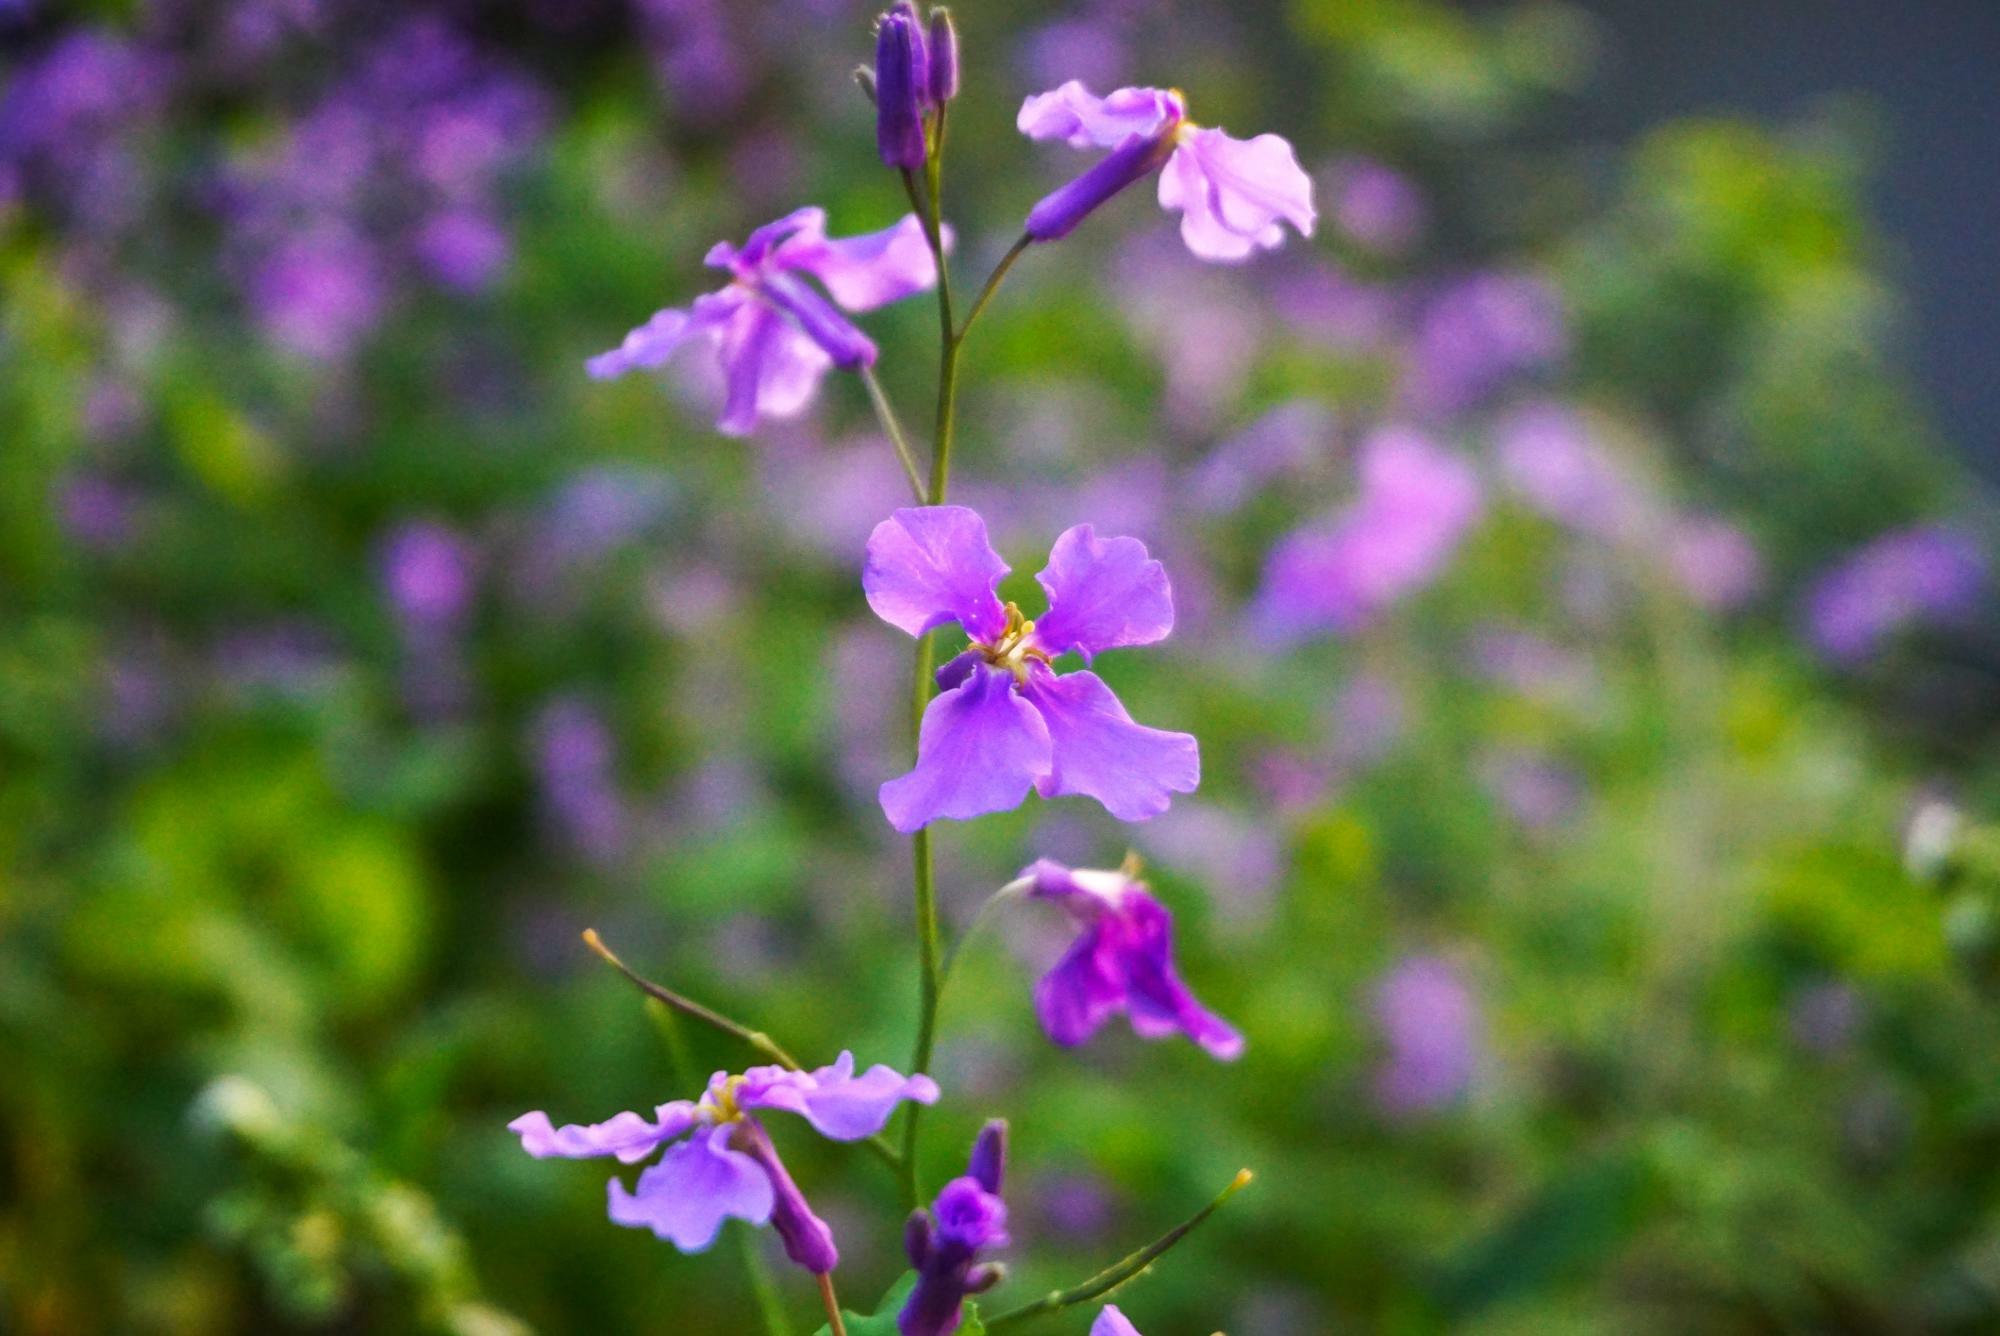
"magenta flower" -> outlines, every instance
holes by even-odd
[[[1079,795],[1095,798],[1120,820],[1142,821],[1168,809],[1171,793],[1192,793],[1199,782],[1198,746],[1193,736],[1135,724],[1108,685],[1088,670],[1057,675],[1052,662],[1073,649],[1089,661],[1103,650],[1155,643],[1169,635],[1175,621],[1172,591],[1164,569],[1134,537],[1100,539],[1088,523],[1062,533],[1037,579],[1049,596],[1049,611],[1038,621],[1026,621],[1015,604],[1002,604],[994,589],[1010,568],[992,549],[982,517],[964,506],[903,508],[875,527],[867,543],[863,582],[869,605],[882,619],[915,637],[956,621],[972,643],[936,673],[941,692],[925,709],[914,770],[881,786],[879,800],[892,826],[908,834],[939,818],[965,819],[1017,807],[1031,786],[1044,797]]]
[[[1236,262],[1283,244],[1282,222],[1289,222],[1303,236],[1312,236],[1316,222],[1312,184],[1287,140],[1269,133],[1244,141],[1187,119],[1185,99],[1178,90],[1124,87],[1100,99],[1075,79],[1051,91],[1027,98],[1017,116],[1018,129],[1033,140],[1060,139],[1075,149],[1109,148],[1113,151],[1083,175],[1040,201],[1027,216],[1026,233],[1037,241],[1057,240],[1072,231],[1091,211],[1153,171],[1161,168],[1159,200],[1163,208],[1182,213],[1182,237],[1192,254],[1209,261]]]
[[[1393,602],[1429,582],[1441,571],[1482,509],[1481,488],[1472,467],[1455,454],[1406,429],[1388,429],[1364,443],[1359,463],[1360,493],[1352,504],[1332,520],[1299,530],[1280,542],[1269,558],[1252,616],[1261,633],[1283,642],[1322,632],[1349,632],[1363,628]]]
[[[1116,1305],[1108,1305],[1102,1309],[1087,1336],[1143,1336],[1136,1327],[1127,1319]]]
[[[1069,913],[1085,929],[1061,960],[1038,982],[1034,999],[1038,1016],[1051,1041],[1069,1048],[1085,1042],[1114,1014],[1126,1013],[1135,1032],[1147,1040],[1182,1033],[1220,1060],[1234,1060],[1244,1048],[1240,1032],[1198,1003],[1180,977],[1172,958],[1172,916],[1143,883],[1124,871],[1076,870],[1043,858],[1023,872],[1030,896],[1052,901]]]
[[[1005,1276],[1003,1266],[978,1261],[982,1251],[1008,1246],[1007,1211],[1000,1195],[1003,1180],[1007,1123],[998,1119],[987,1122],[975,1142],[966,1174],[944,1185],[929,1212],[919,1209],[911,1215],[905,1230],[905,1251],[919,1278],[897,1319],[900,1336],[951,1336],[961,1325],[963,1303],[968,1296],[985,1292]]]
[[[728,285],[696,299],[688,309],[665,308],[628,335],[619,347],[589,360],[588,373],[600,379],[662,365],[683,345],[703,339],[716,348],[726,382],[726,399],[716,428],[729,435],[747,435],[762,418],[787,418],[803,410],[830,365],[853,371],[874,364],[875,344],[801,277],[817,278],[837,304],[850,311],[866,311],[926,289],[936,281],[936,267],[914,214],[881,231],[837,240],[825,235],[826,211],[808,206],[753,231],[742,249],[723,241],[711,249],[704,263],[730,273]]]
[[[555,1127],[543,1111],[528,1112],[507,1125],[520,1136],[523,1149],[536,1158],[614,1156],[623,1164],[639,1163],[665,1144],[669,1147],[659,1161],[642,1172],[632,1192],[615,1177],[609,1184],[609,1217],[616,1224],[649,1228],[684,1252],[702,1252],[711,1245],[725,1219],[733,1217],[777,1228],[789,1258],[820,1275],[833,1270],[839,1258],[829,1229],[813,1212],[780,1160],[755,1111],[780,1110],[804,1117],[820,1134],[838,1141],[857,1141],[878,1133],[902,1100],[935,1103],[939,1090],[927,1075],[902,1076],[882,1064],[854,1077],[852,1055],[844,1051],[834,1064],[809,1073],[762,1065],[738,1075],[716,1072],[699,1101],[680,1100],[657,1106],[652,1119],[625,1111],[603,1123]]]

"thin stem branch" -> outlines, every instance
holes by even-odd
[[[931,833],[926,826],[912,836],[913,878],[920,981],[918,1024],[910,1068],[911,1073],[928,1073],[934,1051],[937,1009],[943,983],[939,971],[940,947]],[[906,1209],[914,1210],[922,1202],[922,1187],[917,1168],[917,1140],[922,1106],[912,1101],[904,1121],[900,1153]],[[912,746],[913,750],[931,694],[934,657],[933,637],[929,633],[919,639],[916,650],[911,701]]]
[[[762,1031],[755,1030],[709,1007],[637,974],[606,946],[594,928],[585,930],[582,936],[586,945],[648,997],[678,1013],[699,1021],[738,1040],[787,1070],[802,1071],[804,1067],[791,1053]],[[863,1143],[892,1170],[903,1171],[902,1157],[882,1136],[878,1135]]]
[[[977,297],[963,324],[956,330],[955,341],[962,343],[972,327],[997,291],[1010,269],[1034,242],[1034,238],[1025,234],[1017,240],[996,265]]]
[[[1033,884],[1032,879],[1024,878],[1008,883],[997,890],[982,903],[971,921],[958,936],[946,954],[941,970],[940,989],[947,988],[967,945],[989,919],[991,912],[1003,902],[1020,894]]]
[[[1109,1295],[1147,1269],[1156,1259],[1174,1246],[1252,1180],[1252,1171],[1243,1168],[1218,1196],[1188,1219],[1156,1240],[1076,1286],[1051,1293],[1036,1301],[985,1319],[985,1327],[991,1333]]]
[[[830,1273],[819,1273],[817,1277],[820,1292],[829,1320],[830,1336],[847,1336],[847,1332]]]
[[[925,503],[927,495],[924,481],[907,438],[881,386],[872,366],[860,366],[858,373],[867,391],[879,422],[892,444],[912,489],[915,500],[920,505]]]

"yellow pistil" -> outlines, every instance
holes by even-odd
[[[706,1094],[701,1102],[701,1110],[710,1125],[719,1125],[740,1120],[744,1115],[735,1102],[736,1091],[747,1081],[743,1075],[732,1075],[726,1079],[720,1090]]]
[[[968,648],[981,654],[990,665],[1011,671],[1019,684],[1026,684],[1029,660],[1038,660],[1046,664],[1051,662],[1051,655],[1031,642],[1035,623],[1025,618],[1016,604],[1009,602],[1004,607],[1006,622],[1002,636],[991,645],[973,641]]]

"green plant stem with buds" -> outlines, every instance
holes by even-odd
[[[1149,1268],[1151,1264],[1223,1206],[1231,1197],[1252,1181],[1253,1174],[1246,1168],[1239,1171],[1232,1181],[1218,1196],[1188,1219],[1156,1240],[1076,1286],[1053,1292],[1040,1299],[984,1320],[985,1330],[996,1332],[1108,1296]]]

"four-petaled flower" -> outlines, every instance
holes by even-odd
[[[1111,1016],[1125,1011],[1136,1034],[1149,1039],[1182,1033],[1218,1059],[1233,1060],[1242,1053],[1243,1039],[1234,1028],[1198,1003],[1173,964],[1172,915],[1130,871],[1073,869],[1044,858],[1023,873],[1029,896],[1056,902],[1083,927],[1083,932],[1035,988],[1035,1007],[1042,1026],[1053,1041],[1066,1047],[1083,1043]]]
[[[614,1156],[624,1164],[638,1163],[666,1143],[674,1142],[658,1162],[641,1173],[633,1192],[615,1177],[609,1184],[609,1217],[617,1224],[647,1227],[685,1252],[700,1252],[710,1246],[726,1217],[776,1227],[789,1257],[807,1270],[823,1274],[835,1267],[839,1258],[829,1228],[814,1214],[777,1155],[755,1110],[780,1110],[800,1115],[824,1136],[841,1141],[860,1140],[878,1133],[901,1101],[936,1102],[939,1090],[927,1075],[904,1077],[880,1064],[855,1077],[852,1054],[843,1052],[834,1064],[808,1073],[775,1066],[755,1067],[739,1075],[716,1072],[699,1101],[680,1100],[658,1106],[652,1119],[625,1111],[600,1124],[554,1126],[543,1111],[528,1112],[507,1125],[520,1136],[523,1149],[537,1158]]]
[[[762,418],[788,418],[803,410],[829,366],[853,371],[872,365],[878,355],[874,343],[803,279],[816,277],[836,303],[850,311],[867,311],[926,289],[936,281],[936,265],[915,214],[879,232],[837,239],[827,237],[825,210],[808,206],[753,231],[741,249],[724,241],[712,247],[704,262],[729,273],[730,283],[696,299],[688,309],[664,308],[628,334],[619,347],[589,360],[588,372],[599,379],[662,365],[683,345],[701,339],[716,347],[725,382],[725,400],[716,428],[729,435],[747,435]]]
[[[1029,213],[1025,230],[1032,239],[1045,242],[1067,235],[1095,208],[1154,170],[1161,169],[1158,197],[1163,208],[1182,212],[1181,237],[1193,254],[1208,261],[1236,262],[1283,244],[1283,221],[1310,237],[1316,224],[1312,184],[1285,138],[1267,133],[1246,141],[1187,119],[1185,97],[1177,90],[1124,87],[1100,99],[1075,79],[1025,100],[1017,120],[1019,130],[1033,140],[1061,139],[1074,149],[1109,148],[1114,151],[1078,178],[1044,198]]]
[[[964,506],[903,508],[875,528],[867,544],[863,583],[869,605],[882,619],[915,637],[957,621],[972,643],[937,671],[940,692],[923,714],[915,769],[880,788],[881,807],[896,830],[908,834],[939,818],[966,819],[1019,806],[1031,785],[1043,796],[1082,795],[1095,798],[1120,820],[1143,821],[1168,809],[1171,794],[1193,792],[1199,781],[1199,752],[1193,736],[1136,725],[1107,684],[1089,670],[1057,675],[1052,662],[1074,649],[1088,661],[1103,650],[1158,642],[1173,629],[1173,598],[1165,570],[1134,537],[1099,538],[1089,523],[1062,533],[1037,579],[1048,594],[1049,610],[1033,622],[994,592],[1010,567],[991,549],[982,517]]]

